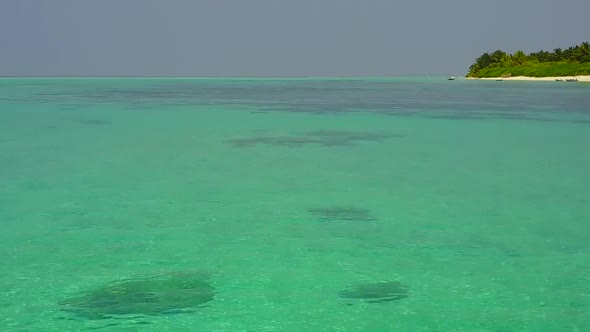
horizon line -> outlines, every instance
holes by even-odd
[[[162,75],[120,75],[122,76],[114,75],[77,75],[17,75],[1,76],[0,74],[0,78],[179,78],[212,79],[237,78],[403,78],[446,77],[451,76],[460,77],[457,75],[418,75],[396,76],[375,76],[347,75],[331,76],[333,75],[321,76],[314,76],[304,75],[306,76],[289,75],[281,76],[283,75],[253,76],[184,76]]]

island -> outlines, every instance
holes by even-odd
[[[586,81],[590,82],[590,42],[584,42],[583,43],[564,49],[557,48],[551,52],[542,50],[528,54],[520,50],[510,54],[501,50],[497,50],[491,53],[485,53],[478,57],[470,67],[466,78],[471,79],[518,80],[529,80],[582,81]]]

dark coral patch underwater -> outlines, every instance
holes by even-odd
[[[311,214],[321,221],[372,221],[377,219],[372,216],[371,210],[366,209],[353,207],[341,206],[330,206],[332,207],[313,208],[306,210]]]
[[[345,131],[333,130],[319,130],[315,131],[311,131],[288,136],[258,136],[228,140],[225,142],[235,147],[252,147],[260,145],[267,145],[287,147],[300,147],[308,145],[316,145],[325,147],[340,146],[352,146],[361,142],[375,142],[382,141],[387,139],[404,137],[404,135],[380,132]]]
[[[399,301],[408,297],[409,295],[409,291],[407,286],[397,281],[381,281],[383,282],[369,283],[356,285],[340,291],[338,294],[342,299],[351,299],[364,301],[368,303],[375,303]]]
[[[74,297],[60,301],[61,310],[87,320],[95,320],[116,318],[121,319],[187,313],[193,312],[198,308],[213,300],[216,293],[215,288],[210,284],[202,273],[193,273],[184,272],[180,273],[170,273],[157,275],[145,278],[121,280],[107,284]]]

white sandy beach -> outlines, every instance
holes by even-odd
[[[571,79],[574,78],[578,80],[578,82],[590,82],[590,74],[585,76],[575,76],[553,77],[528,77],[524,76],[504,77],[482,78],[468,78],[466,79],[483,80],[493,80],[516,81],[551,81]]]

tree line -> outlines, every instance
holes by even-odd
[[[569,68],[575,68],[575,64],[584,64],[582,68],[586,68],[590,63],[590,42],[584,42],[578,45],[572,46],[566,49],[557,48],[550,52],[542,50],[528,54],[520,50],[512,54],[499,50],[489,53],[485,53],[478,57],[475,61],[469,68],[469,72],[467,76],[476,77],[491,71],[498,72],[498,68],[512,68],[522,66],[540,68],[548,68],[553,64],[560,64],[565,68],[563,64],[567,63]]]

